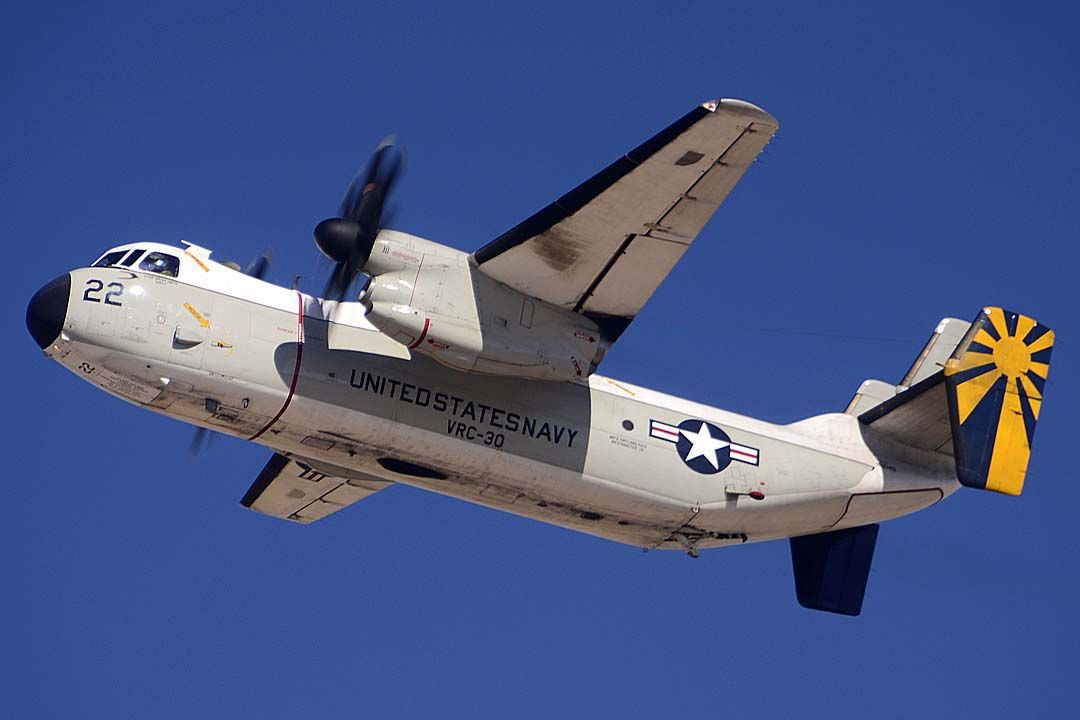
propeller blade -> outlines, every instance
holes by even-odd
[[[195,430],[189,450],[191,457],[197,457],[203,450],[207,448],[212,441],[214,434],[206,428],[200,427]]]
[[[365,196],[378,188],[384,198],[387,194],[389,189],[395,182],[401,171],[405,154],[404,148],[398,150],[396,136],[390,135],[381,140],[366,166],[357,171],[347,189],[339,209],[339,216],[357,221],[361,220],[362,202]],[[388,167],[386,171],[382,171],[384,164]]]
[[[339,302],[342,300],[352,280],[351,270],[348,262],[344,263],[337,263],[334,268],[331,275],[326,284],[323,295],[325,299],[333,300]]]
[[[247,275],[261,280],[265,275],[269,267],[270,262],[272,258],[272,251],[268,249],[252,260],[243,272]]]
[[[381,141],[366,166],[354,175],[341,202],[339,216],[321,221],[314,230],[314,239],[321,252],[336,263],[327,282],[323,297],[341,302],[355,278],[364,268],[385,220],[390,214],[385,204],[403,171],[406,155],[404,149],[397,146],[395,137],[389,136]]]

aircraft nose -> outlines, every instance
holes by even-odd
[[[60,335],[66,317],[71,280],[70,274],[64,274],[44,286],[35,293],[27,306],[26,321],[29,332],[42,350],[47,347]]]

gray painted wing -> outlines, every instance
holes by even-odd
[[[346,469],[326,466],[320,463],[318,467],[310,460],[275,453],[240,502],[244,506],[264,514],[304,524],[314,522],[394,484]]]
[[[701,105],[570,192],[476,252],[474,258],[483,273],[522,292],[597,320],[611,339],[618,336],[648,300],[779,127],[776,120],[761,109],[743,101],[723,99]]]

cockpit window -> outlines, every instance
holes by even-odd
[[[144,249],[134,249],[131,253],[127,258],[123,260],[122,265],[126,267],[132,266],[137,259],[142,256],[145,251]]]
[[[139,269],[161,274],[173,277],[177,277],[179,269],[179,259],[171,255],[159,252],[150,252],[139,264]]]
[[[117,264],[120,260],[129,250],[125,249],[107,253],[98,260],[94,265],[94,267],[104,267]]]

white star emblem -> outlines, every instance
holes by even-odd
[[[701,422],[699,429],[696,433],[684,429],[680,429],[681,434],[691,442],[691,446],[684,460],[688,462],[698,457],[704,457],[714,468],[719,469],[719,463],[716,451],[730,445],[727,441],[713,437],[705,422]]]

